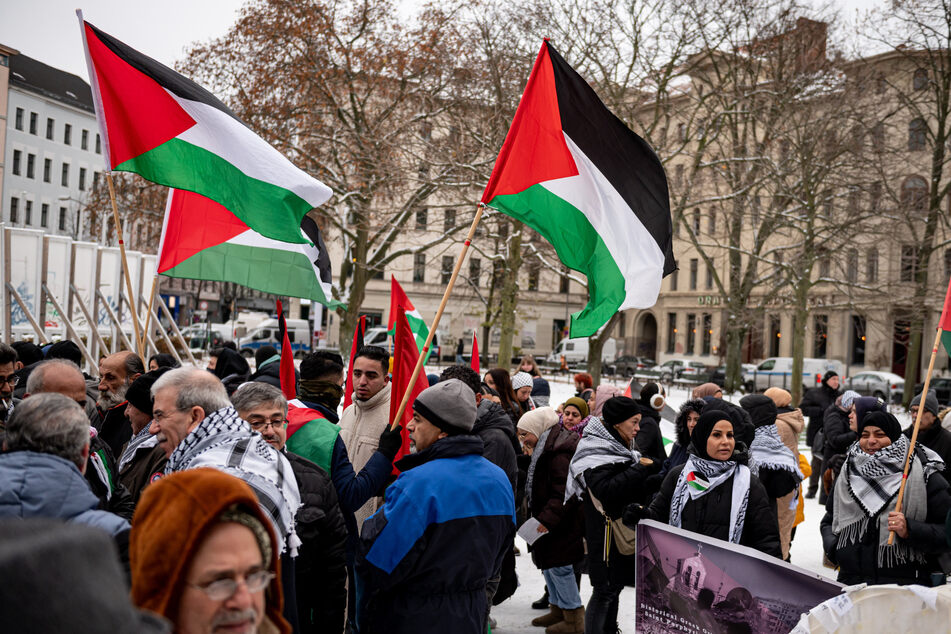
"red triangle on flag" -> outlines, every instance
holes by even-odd
[[[249,230],[248,226],[222,205],[202,195],[183,190],[170,189],[157,272],[162,273],[174,267],[203,250],[221,244],[242,233]]]
[[[408,387],[411,377],[419,357],[419,352],[415,337],[410,328],[404,311],[400,310],[396,315],[391,396],[390,418],[391,426],[403,397]],[[418,395],[429,386],[425,373],[421,371],[410,392],[410,398],[401,419],[397,422],[403,426],[402,435],[403,441],[402,446],[395,459],[396,460],[409,453],[409,434],[407,426],[413,415],[412,405]],[[395,466],[394,473],[399,473]]]
[[[476,334],[474,330],[473,332],[473,336],[471,358],[470,363],[473,370],[478,374],[480,374],[480,363],[478,346]]]
[[[415,310],[415,308],[402,288],[394,276],[391,276],[391,295],[390,310],[388,318],[388,325],[387,330],[392,334],[397,313]]]

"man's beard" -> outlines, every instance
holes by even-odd
[[[129,382],[125,382],[115,391],[100,391],[97,401],[97,405],[103,410],[110,410],[124,401],[127,390],[129,386]]]

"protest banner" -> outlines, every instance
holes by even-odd
[[[843,585],[752,549],[645,519],[637,526],[636,597],[636,632],[648,634],[682,632],[693,634],[719,634],[729,632],[755,632],[759,634],[786,634],[795,627],[802,614],[826,600],[841,593]]]

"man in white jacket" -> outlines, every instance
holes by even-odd
[[[340,420],[341,434],[355,472],[360,471],[378,448],[380,436],[389,423],[391,388],[389,377],[389,353],[381,347],[368,345],[359,349],[354,360],[353,373],[349,380],[353,382],[354,401],[343,413]],[[358,528],[362,525],[364,520],[374,513],[382,503],[382,497],[373,497],[355,513]]]

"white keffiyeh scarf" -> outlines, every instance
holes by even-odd
[[[120,457],[117,467],[118,473],[122,473],[123,469],[135,458],[136,453],[140,450],[150,450],[158,445],[158,441],[157,436],[150,433],[149,430],[150,425],[147,425],[131,438],[127,444]]]
[[[789,471],[796,475],[797,481],[801,482],[804,477],[799,467],[797,459],[790,450],[781,440],[777,426],[774,424],[764,425],[756,429],[753,441],[750,446],[750,469],[753,475],[759,476],[759,469],[764,467],[769,469]]]
[[[642,456],[637,450],[625,446],[606,429],[601,421],[596,417],[589,418],[570,464],[566,487],[565,502],[575,496],[580,497],[586,487],[583,475],[585,471],[598,466],[623,462],[638,463]]]
[[[728,540],[739,545],[742,534],[749,500],[751,475],[749,468],[734,461],[721,461],[704,459],[692,454],[688,458],[677,480],[671,502],[669,524],[680,528],[683,511],[688,501],[697,499],[705,495],[733,477],[733,483],[730,516],[731,533]]]

